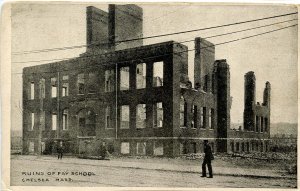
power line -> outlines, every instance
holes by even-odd
[[[293,12],[295,13],[291,13],[280,15],[269,17],[268,17],[257,19],[245,21],[233,23],[222,25],[218,25],[216,26],[203,28],[190,30],[178,32],[172,33],[168,33],[159,35],[155,35],[141,38],[137,38],[133,39],[124,40],[121,42],[126,42],[144,39],[155,38],[167,36],[175,35],[200,31],[211,29],[213,29],[223,27],[234,26],[232,25],[243,24],[253,22],[269,19],[281,17],[291,15],[299,13],[297,12]]]
[[[287,16],[291,15],[298,14],[298,12],[292,12],[294,13],[290,13],[279,15],[257,19],[250,20],[232,23],[228,24],[220,25],[209,27],[202,28],[184,31],[172,33],[168,33],[164,34],[150,36],[137,38],[123,40],[114,42],[115,43],[129,42],[132,41],[148,39],[162,37],[168,36],[175,35],[200,31],[225,27],[241,24],[249,23],[258,21],[270,19]],[[55,48],[47,49],[35,50],[18,52],[14,52],[11,54],[17,55],[22,54],[26,54],[43,52],[54,51],[71,49],[78,48],[86,47],[87,46],[96,44],[97,45],[106,45],[110,43],[105,42],[107,43],[94,43],[86,45],[71,46],[67,47]]]
[[[218,46],[216,45],[221,45],[230,43],[238,41],[243,40],[254,37],[259,36],[266,34],[270,34],[269,33],[278,31],[289,28],[297,26],[299,24],[295,24],[293,25],[292,25],[278,29],[274,30],[261,33],[254,35],[244,37],[233,40],[231,40],[229,41],[216,44],[214,45]]]
[[[75,46],[70,46],[58,48],[51,48],[47,49],[35,50],[28,51],[18,52],[14,52],[11,54],[15,55],[28,54],[30,54],[45,52],[56,51],[65,50],[72,49],[83,48],[91,45],[95,45],[98,43],[92,43],[90,44],[81,45]],[[110,44],[108,43],[101,43],[102,45],[106,44]]]
[[[200,49],[204,49],[215,46],[218,46],[234,42],[251,38],[258,36],[264,35],[270,33],[282,30],[293,27],[297,26],[297,24],[293,24],[295,25],[289,25],[291,26],[284,27],[277,29],[261,33],[254,35],[244,37],[232,40],[219,43],[215,44],[211,46],[208,46],[200,48]],[[193,51],[196,49],[190,49],[192,50],[187,50],[179,52],[166,54],[162,55],[155,56],[149,57],[147,57],[147,59],[152,58],[156,58],[164,56],[166,56],[174,54],[178,54],[191,51]],[[114,64],[126,62],[133,61],[137,61],[142,59],[133,59],[131,60],[125,60],[121,62],[114,62]],[[62,70],[59,72],[68,71],[82,69],[86,69],[87,67],[83,68],[77,68],[65,70]],[[98,56],[102,56],[100,55],[94,55],[90,56],[85,56],[87,57]],[[52,72],[36,72],[39,73],[54,73]],[[16,74],[24,74],[22,73],[13,73]],[[89,66],[92,67],[96,67],[94,66]],[[84,58],[86,57],[82,57],[80,58]],[[104,65],[106,64],[101,64]],[[30,73],[33,74],[35,73]],[[66,59],[68,59],[67,57]],[[109,65],[108,63],[107,65]]]
[[[74,46],[58,48],[48,49],[39,50],[35,51],[28,52],[22,53],[24,54],[37,53],[53,51],[66,50],[71,49],[82,48],[87,46],[89,45],[81,45],[77,46]],[[215,37],[222,36],[230,34],[239,33],[237,32],[242,32],[255,29],[261,28],[274,25],[283,23],[291,21],[297,20],[299,19],[292,19],[290,20],[284,21],[266,25],[258,27],[250,28],[251,29],[246,29],[229,33],[222,34],[208,37],[206,37],[206,39]],[[190,40],[186,41],[183,41],[180,43],[184,43],[193,41],[194,40]],[[95,44],[97,43],[93,43],[90,45]],[[16,54],[14,55],[18,55],[20,54]],[[106,44],[108,44],[107,42]]]
[[[261,28],[265,28],[266,27],[275,25],[284,23],[297,20],[299,19],[292,19],[290,20],[279,22],[274,23],[266,25],[250,28],[245,29],[231,32],[221,34],[205,37],[203,39],[215,38],[216,37],[224,36],[237,33],[248,31]],[[191,42],[195,40],[187,40],[185,41],[179,42],[182,43]]]
[[[268,25],[257,27],[246,29],[240,31],[236,31],[228,33],[225,33],[217,35],[212,36],[204,37],[204,39],[213,38],[213,37],[222,36],[235,33],[240,32],[242,32],[248,30],[252,30],[256,28],[260,28],[273,25],[285,22],[289,22],[288,21],[284,21],[282,22],[276,23]],[[73,59],[78,58],[80,57],[70,57],[68,58],[53,59],[43,60],[35,60],[20,62],[12,62],[15,63],[26,63],[43,62],[60,61],[61,61],[69,59]],[[86,57],[99,56],[110,54],[112,53],[102,53],[104,54],[99,54],[87,56],[83,56]],[[194,40],[190,40],[179,42],[178,43],[178,44],[182,43],[191,42],[195,40],[193,39]],[[296,20],[298,19],[291,19],[293,20],[289,20],[289,21]]]

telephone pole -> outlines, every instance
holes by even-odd
[[[40,79],[39,84],[39,99],[40,103],[39,112],[40,120],[39,120],[38,137],[38,155],[42,155],[42,132],[44,128],[45,124],[45,116],[43,115],[44,105],[43,107],[44,91],[45,85],[43,81],[45,79]]]

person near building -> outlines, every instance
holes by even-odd
[[[58,159],[62,159],[63,155],[63,150],[64,150],[63,146],[63,142],[61,141],[60,141],[57,149],[58,157]]]
[[[206,178],[213,178],[212,166],[211,163],[214,158],[213,155],[211,148],[211,147],[208,142],[208,140],[204,140],[204,155],[205,153],[202,165],[202,176],[200,177],[206,177],[206,164],[208,168],[209,176]]]
[[[104,142],[102,142],[102,144],[100,148],[100,156],[102,160],[104,160],[106,156],[107,151],[106,147],[106,143]]]

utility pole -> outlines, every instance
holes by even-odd
[[[116,90],[115,94],[116,98],[115,99],[115,113],[116,111],[115,116],[115,138],[117,141],[118,137],[118,65],[116,62],[115,72],[116,70],[115,75],[115,92]]]
[[[57,121],[56,138],[59,138],[60,136],[60,73],[58,70],[57,75]]]
[[[39,84],[39,99],[40,103],[39,112],[40,118],[39,122],[38,135],[38,155],[42,155],[42,131],[45,124],[45,116],[43,114],[43,105],[44,91],[44,87],[45,89],[43,81],[45,79],[41,78],[43,79],[40,79]]]

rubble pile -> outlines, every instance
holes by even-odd
[[[230,156],[234,157],[247,158],[262,160],[270,161],[283,160],[293,160],[297,157],[295,152],[284,153],[274,152],[268,152],[264,153],[260,152],[255,152],[251,153],[234,153]]]
[[[203,159],[204,157],[204,153],[192,153],[188,154],[185,154],[180,156],[179,158],[189,160]]]
[[[269,152],[267,153],[256,152],[252,153],[237,153],[220,155],[215,157],[225,162],[237,167],[239,166],[245,168],[266,168],[275,169],[285,174],[297,174],[297,153],[295,152],[288,152],[284,153],[280,152]]]

